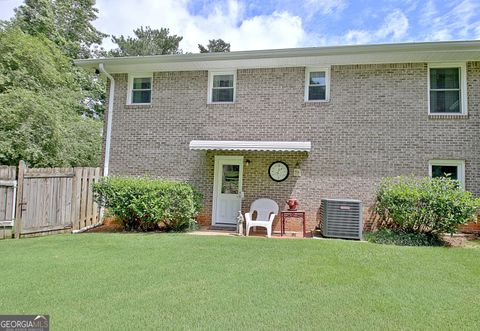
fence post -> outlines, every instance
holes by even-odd
[[[100,214],[99,209],[100,211],[100,206],[94,201],[93,205],[94,211],[94,224],[101,222]],[[94,183],[98,183],[100,179],[100,168],[97,167],[96,169],[95,167]],[[93,193],[92,198],[94,198],[94,194]]]
[[[16,204],[15,227],[15,238],[18,239],[20,238],[22,217],[23,201],[23,187],[25,167],[26,167],[25,163],[22,159],[19,163],[18,173],[17,186]]]
[[[72,230],[76,230],[76,210],[77,190],[77,182],[78,178],[77,177],[78,175],[77,168],[73,168],[74,178],[73,176],[72,183],[72,187],[71,206],[71,220]]]

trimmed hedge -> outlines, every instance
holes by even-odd
[[[380,228],[388,228],[407,233],[429,233],[433,234],[450,233],[455,233],[459,225],[464,224],[470,220],[476,219],[476,213],[480,205],[480,199],[474,198],[472,194],[461,188],[458,181],[447,178],[428,178],[418,179],[414,177],[401,177],[385,178],[381,183],[376,198],[375,210],[381,219],[376,226]]]
[[[121,221],[127,231],[137,230],[144,231],[160,230],[169,231],[184,231],[194,228],[196,224],[194,219],[202,207],[203,196],[193,187],[187,183],[141,177],[105,177],[93,187],[95,201],[107,209]]]

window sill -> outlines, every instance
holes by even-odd
[[[464,114],[448,113],[443,114],[441,113],[429,113],[428,116],[429,119],[468,119],[468,114]]]
[[[127,104],[125,105],[125,109],[148,109],[152,108],[152,104],[150,103],[144,103],[140,104],[141,103],[137,104]]]
[[[207,105],[233,105],[236,103],[234,102],[207,102]]]
[[[315,103],[313,104],[318,103],[327,103],[331,101],[327,99],[325,100],[304,100],[304,101],[306,104]]]
[[[330,104],[330,100],[304,100],[303,105],[303,107],[313,107],[317,106],[321,107],[322,106],[326,106]]]

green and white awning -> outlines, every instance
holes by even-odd
[[[309,153],[311,150],[311,142],[283,141],[231,141],[209,140],[192,140],[189,145],[190,150],[216,150],[239,151],[263,151],[286,152],[305,152]]]

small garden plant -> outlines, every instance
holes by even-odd
[[[121,221],[126,231],[151,231],[155,230],[172,231],[185,231],[195,227],[195,219],[202,206],[202,195],[188,183],[141,177],[106,177],[94,186],[95,200]]]
[[[480,199],[474,198],[472,194],[463,189],[458,181],[447,178],[427,178],[419,179],[412,176],[408,177],[385,178],[381,183],[376,198],[375,211],[380,218],[376,225],[381,231],[365,236],[368,240],[376,242],[409,245],[436,245],[441,235],[445,233],[456,233],[458,226],[476,218],[477,211],[480,206]]]

